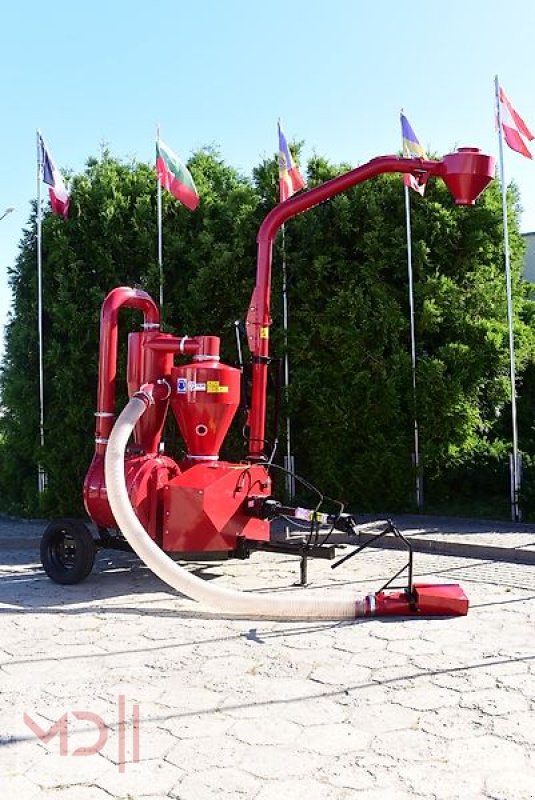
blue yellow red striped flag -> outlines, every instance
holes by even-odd
[[[298,169],[295,165],[279,121],[278,126],[279,150],[278,158],[279,172],[279,188],[280,202],[284,201],[301,189],[305,188],[306,184]]]

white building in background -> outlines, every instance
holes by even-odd
[[[522,234],[526,245],[526,249],[524,261],[524,278],[530,282],[535,283],[535,231]]]

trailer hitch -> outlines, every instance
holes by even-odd
[[[334,531],[345,533],[349,538],[349,545],[354,538],[358,542],[354,548],[331,565],[331,569],[337,568],[370,547],[378,546],[379,542],[387,536],[395,537],[398,547],[407,551],[407,562],[377,591],[366,598],[369,616],[462,616],[468,613],[468,599],[459,584],[413,584],[413,549],[410,541],[389,518],[383,521],[381,530],[370,533],[366,531],[373,524],[375,528],[378,523],[359,523],[354,515],[347,513],[329,514],[306,508],[286,506],[272,498],[250,498],[248,510],[253,515],[270,521],[279,518],[300,523],[309,523],[310,527],[307,537],[300,537],[297,541],[269,542],[251,542],[243,539],[242,547],[292,554],[300,556],[300,585],[307,585],[307,562],[309,557],[334,559],[336,554],[335,544],[328,543]],[[406,578],[399,587],[392,586],[404,573]],[[322,537],[321,526],[326,526],[327,530]]]
[[[405,591],[411,592],[413,573],[413,551],[410,542],[390,519],[385,520],[380,531],[371,535],[366,535],[363,529],[369,526],[358,523],[354,515],[347,513],[330,514],[306,508],[286,506],[273,498],[258,497],[249,499],[248,510],[251,515],[272,521],[279,518],[289,521],[293,520],[299,524],[307,523],[310,525],[307,536],[303,529],[303,535],[293,542],[263,542],[255,543],[244,540],[255,549],[270,550],[274,552],[292,553],[301,557],[301,585],[307,584],[307,561],[309,557],[332,559],[336,558],[336,548],[329,541],[334,532],[345,533],[350,539],[356,539],[358,543],[353,550],[331,565],[331,569],[335,569],[367,548],[373,546],[385,536],[392,535],[396,537],[407,551],[407,562],[380,588],[381,592],[390,587],[396,579],[406,572],[407,576]],[[321,526],[325,526],[327,530],[322,535]]]

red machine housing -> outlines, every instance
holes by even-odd
[[[247,513],[247,501],[252,497],[269,497],[271,493],[271,481],[264,467],[260,465],[235,464],[214,461],[210,463],[195,464],[168,482],[163,493],[164,522],[163,531],[163,549],[167,552],[227,552],[235,550],[238,536],[259,541],[269,541],[270,535],[269,523],[265,520],[258,519]]]

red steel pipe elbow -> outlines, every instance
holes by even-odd
[[[104,301],[101,312],[98,385],[95,440],[97,453],[103,454],[115,419],[115,392],[117,364],[118,316],[122,308],[139,309],[143,314],[143,329],[159,331],[160,323],[159,310],[152,298],[144,291],[128,287],[117,287],[108,294]]]

